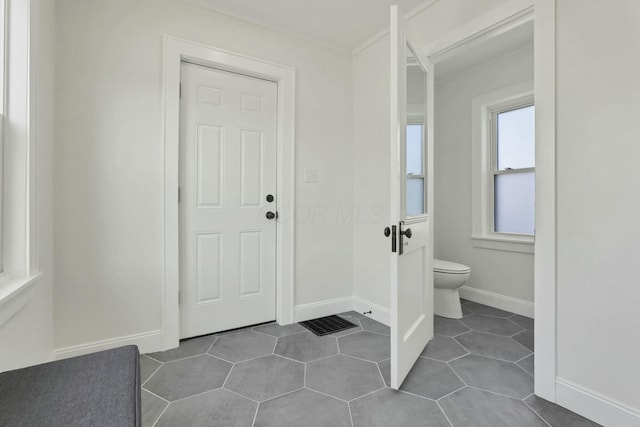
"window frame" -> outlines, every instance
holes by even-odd
[[[405,165],[408,163],[406,159],[408,139],[406,135],[408,135],[408,126],[421,126],[421,154],[422,152],[421,166],[422,174],[410,174],[405,169],[405,182],[403,191],[404,201],[403,200],[404,218],[407,220],[423,217],[427,214],[427,187],[426,164],[427,160],[426,155],[426,125],[424,122],[424,116],[416,114],[408,114],[405,132],[405,149],[404,156]],[[411,215],[407,212],[408,192],[408,183],[410,179],[423,179],[423,212],[416,215]]]
[[[535,235],[499,232],[495,232],[495,208],[494,183],[496,174],[535,172],[535,168],[515,169],[508,171],[497,171],[497,114],[534,104],[533,80],[527,80],[472,98],[472,233],[470,237],[474,247],[481,248],[534,254],[534,247]]]

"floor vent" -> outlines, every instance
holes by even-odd
[[[329,316],[311,320],[300,322],[300,324],[318,336],[323,336],[348,329],[357,327],[357,325],[336,315]]]

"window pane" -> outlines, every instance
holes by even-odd
[[[494,210],[495,228],[495,232],[525,234],[534,234],[535,218],[535,175],[533,171],[526,173],[519,173],[495,175]]]
[[[498,170],[503,170],[509,168],[514,169],[531,167],[535,167],[535,113],[534,106],[530,106],[506,112],[497,115],[497,138]]]
[[[406,194],[406,216],[413,216],[420,215],[425,213],[424,205],[424,179],[422,178],[407,179]]]
[[[406,153],[407,157],[406,168],[408,174],[423,175],[423,154],[422,125],[408,125],[406,139],[407,146]]]

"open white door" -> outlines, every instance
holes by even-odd
[[[395,4],[391,9],[390,37],[391,41],[391,99],[390,167],[391,173],[390,226],[384,231],[391,239],[391,388],[399,388],[426,345],[433,336],[433,275],[432,271],[433,249],[433,227],[431,219],[433,210],[433,71],[426,58],[407,32],[404,23],[404,15]]]

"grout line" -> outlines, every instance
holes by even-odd
[[[348,403],[349,401],[339,397],[332,395],[326,393],[309,387],[305,387],[306,390],[326,396],[343,402]]]
[[[235,364],[233,364],[229,370],[221,387],[222,388],[224,388],[229,378],[231,373],[235,366]]]
[[[488,390],[475,386],[473,386],[469,385],[468,387],[472,389],[474,389],[490,393],[499,396],[513,400],[519,401],[523,401],[520,398],[511,396]]]
[[[148,354],[143,354],[140,356],[143,356],[148,358],[154,361],[161,363],[166,363],[168,362],[163,362],[157,359],[156,359]]]
[[[216,336],[214,336],[214,338],[211,344],[205,352],[207,355],[212,348],[214,344],[218,341],[218,337]]]
[[[256,407],[256,408],[253,419],[251,426],[254,427],[257,419],[257,415],[260,407],[260,403],[258,403]]]
[[[146,389],[143,390],[145,391],[153,396],[158,398],[169,404],[170,403],[171,403],[170,401],[155,393]]]
[[[461,377],[454,368],[453,366],[449,365],[449,363],[447,363],[447,365],[454,373],[462,383],[463,384],[466,386],[468,385]]]
[[[354,426],[353,416],[350,404],[350,402],[347,402],[348,407],[349,411],[350,421],[351,423],[351,427],[355,427]]]
[[[372,391],[363,395],[353,399],[348,402],[353,402],[357,400],[361,399],[372,394],[376,393],[380,391],[389,388],[385,386],[384,386],[380,388]]]
[[[376,364],[378,371],[379,374],[382,381],[382,384],[386,386],[386,382],[382,373],[381,370],[379,363],[382,363],[380,362],[376,363]]]
[[[173,401],[170,403],[174,403],[186,400],[191,398],[200,396],[205,394],[208,393],[219,390],[222,390],[222,387],[219,387],[214,389],[208,390],[198,393],[180,398]]]
[[[305,387],[301,387],[294,390],[290,391],[284,393],[267,399],[259,403],[265,403],[279,398],[291,394],[304,390],[305,390]]]
[[[161,363],[149,376],[145,381],[141,383],[141,387],[145,387],[144,386],[158,371],[164,364]]]
[[[550,423],[545,420],[541,415],[528,404],[523,400],[523,403],[539,418],[544,422],[547,426],[552,427]]]
[[[464,385],[461,387],[453,391],[442,396],[436,400],[436,402],[440,401],[440,400],[450,396],[463,389],[467,388],[467,385],[463,382]]]
[[[400,389],[398,389],[397,392],[402,393],[419,398],[430,401],[435,403],[436,401],[435,399],[429,398],[415,393]]]
[[[448,422],[449,422],[450,426],[453,427],[453,424],[444,410],[441,406],[439,402],[437,400],[436,403],[443,414]]]
[[[516,364],[532,356],[535,353],[532,353],[528,355],[512,363],[516,363]]]
[[[162,417],[169,407],[170,406],[170,402],[169,404],[165,406],[165,407],[155,421],[153,422],[152,427],[155,427],[158,422]]]
[[[233,394],[240,397],[248,400],[257,404],[261,403],[260,402],[251,398],[246,396],[227,388],[226,388],[215,389],[217,390],[223,390]]]
[[[299,364],[305,364],[306,366],[306,362],[290,358],[289,357],[278,354],[273,354],[273,356],[279,357]],[[330,357],[332,356],[327,356]]]

